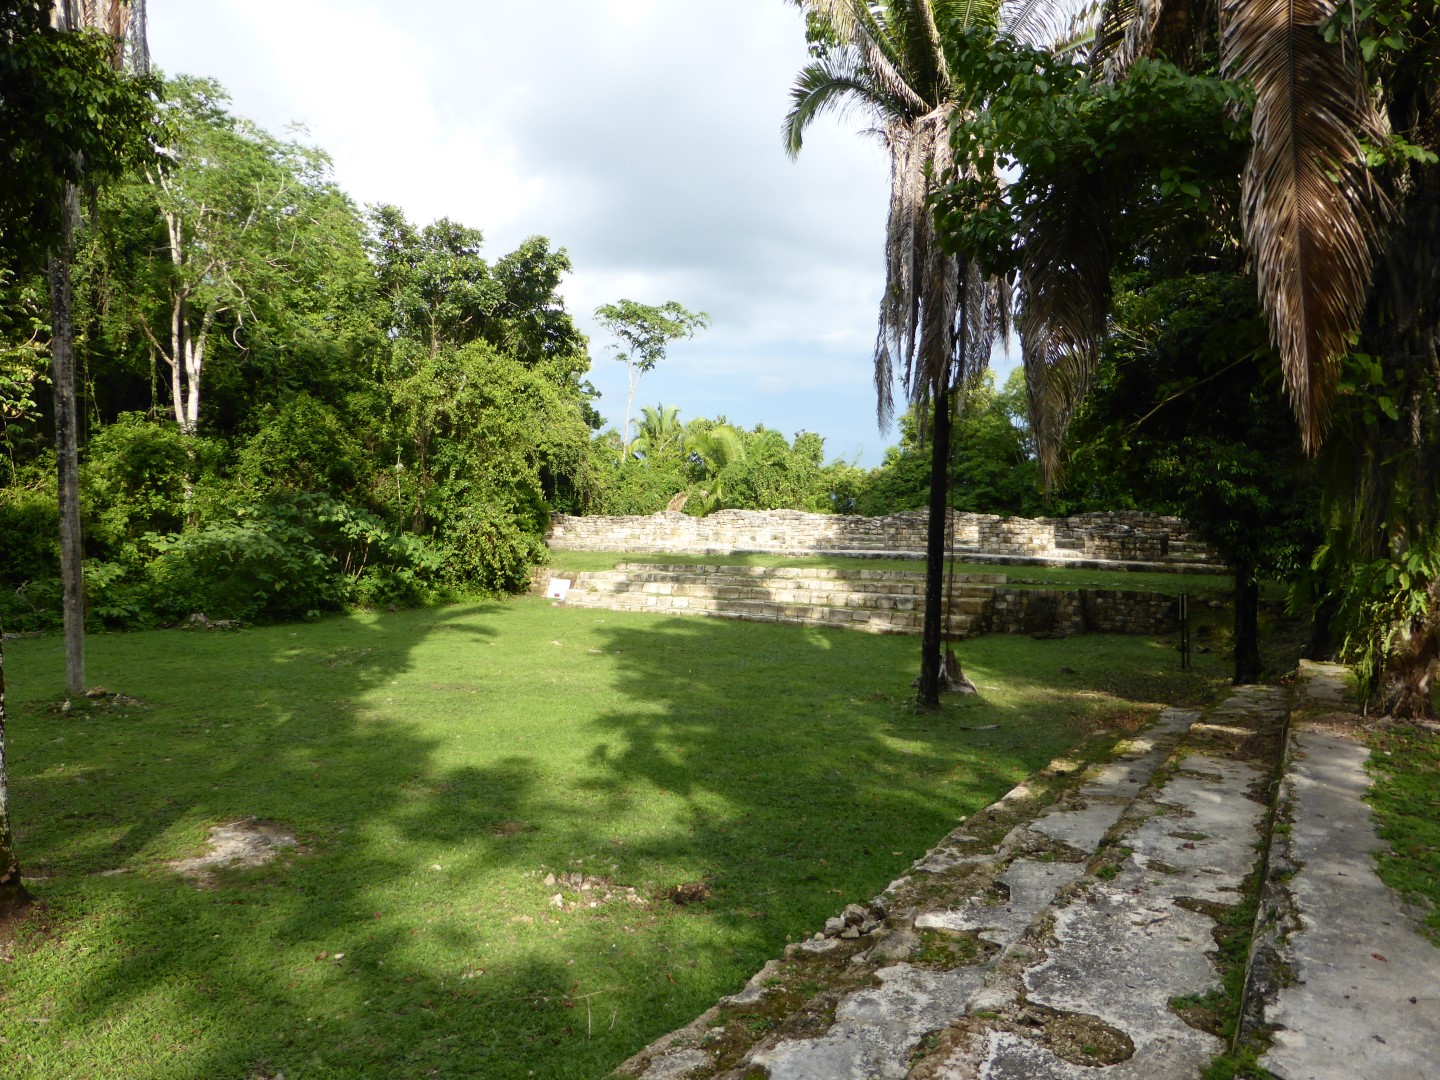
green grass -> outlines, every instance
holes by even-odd
[[[1226,600],[1233,588],[1230,576],[1219,574],[1188,574],[957,562],[955,573],[1005,574],[1008,584],[1019,587],[1054,588],[1098,588],[1169,593],[1218,594]],[[896,570],[924,573],[924,561],[917,559],[875,559],[835,556],[804,557],[757,554],[703,555],[646,554],[579,551],[559,551],[550,553],[551,572],[608,571],[623,563],[765,567],[805,567],[821,569],[853,569]]]
[[[1440,945],[1440,735],[1402,725],[1375,732],[1371,737],[1371,768],[1375,779],[1368,798],[1376,813],[1379,835],[1389,843],[1389,849],[1378,857],[1378,871],[1383,880],[1413,903],[1429,910],[1424,924],[1432,939]]]
[[[149,632],[89,639],[90,682],[138,698],[144,707],[58,709],[61,643],[53,637],[9,643],[11,793],[21,860],[44,907],[24,928],[0,974],[0,1075],[31,1078],[470,1077],[596,1078],[659,1034],[688,1021],[846,903],[872,896],[956,823],[1099,727],[1134,725],[1161,702],[1206,698],[1225,677],[1218,658],[1182,676],[1172,651],[1144,638],[1088,637],[1042,642],[998,635],[965,643],[964,660],[986,700],[920,716],[909,707],[917,641],[856,633],[570,609],[527,598],[221,633]],[[203,890],[167,871],[165,861],[201,852],[208,827],[251,815],[295,829],[303,849],[260,869],[228,871]],[[576,870],[636,889],[643,901],[555,910],[544,874]],[[681,907],[661,894],[689,881],[709,884],[709,899]]]

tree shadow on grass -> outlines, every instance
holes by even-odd
[[[528,602],[419,611],[225,635],[172,633],[97,639],[91,653],[97,680],[142,700],[148,708],[49,713],[35,696],[15,701],[13,795],[26,868],[51,875],[34,886],[50,907],[0,982],[0,1073],[37,1077],[597,1077],[656,1035],[688,1020],[846,902],[871,896],[951,827],[1073,742],[1073,727],[1015,717],[1005,739],[960,731],[955,712],[923,716],[908,709],[915,642],[850,633],[581,611]],[[262,868],[221,872],[203,889],[173,875],[166,860],[200,851],[209,827],[251,815],[293,828],[301,846]],[[12,659],[13,687],[58,685],[58,666],[35,646]],[[710,899],[688,906],[664,899],[673,885],[707,882]],[[546,875],[579,875],[585,890]]]

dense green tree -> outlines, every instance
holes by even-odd
[[[1440,198],[1440,144],[1435,137],[1437,18],[1435,5],[1399,0],[1352,9],[1323,0],[1300,5],[1238,0],[1223,5],[1223,34],[1188,0],[1110,4],[1088,70],[986,42],[975,53],[974,69],[992,74],[1004,88],[984,126],[957,131],[959,147],[1008,148],[1016,180],[1006,192],[979,190],[976,170],[953,185],[946,235],[983,241],[985,232],[1014,241],[1032,340],[1025,361],[1042,393],[1032,395],[1044,467],[1058,460],[1057,440],[1096,367],[1115,260],[1129,258],[1158,207],[1183,196],[1175,218],[1188,217],[1202,237],[1218,228],[1244,244],[1304,443],[1314,453],[1333,424],[1327,519],[1336,525],[1325,553],[1349,636],[1378,707],[1404,715],[1429,709],[1440,639],[1435,467],[1440,463],[1440,306],[1440,243],[1433,225]],[[1215,140],[1235,117],[1243,161]],[[1241,80],[1253,98],[1216,110],[1234,91],[1216,75]],[[1111,122],[1073,135],[1107,109]],[[1216,119],[1175,126],[1186,111]]]
[[[492,267],[480,256],[481,232],[446,220],[416,229],[392,206],[373,212],[371,247],[386,313],[388,345],[380,374],[385,419],[379,457],[396,465],[375,475],[376,496],[407,529],[433,539],[446,554],[448,579],[493,588],[517,588],[542,552],[540,541],[549,507],[557,500],[584,505],[594,484],[590,454],[589,387],[580,380],[589,367],[583,339],[573,325],[556,290],[569,262],[563,251],[552,253],[544,238],[533,238]]]
[[[235,422],[233,396],[238,388],[262,387],[259,398],[272,400],[333,364],[345,337],[333,331],[345,308],[365,303],[351,282],[366,273],[355,210],[329,179],[329,158],[311,146],[277,139],[228,111],[228,95],[212,81],[182,78],[166,84],[167,147],[162,161],[104,200],[87,267],[94,285],[88,299],[95,321],[97,342],[136,364],[139,355],[157,357],[167,369],[171,412],[182,433],[196,435],[212,386],[220,389],[220,409],[213,410],[222,428]]]
[[[1037,467],[1026,421],[1024,374],[1018,369],[1010,374],[1004,387],[997,389],[989,371],[966,388],[952,432],[948,468],[949,506],[965,512],[1034,517],[1047,511],[1038,489]],[[928,498],[929,454],[919,439],[912,413],[900,417],[900,442],[888,450],[883,464],[871,473],[858,502],[861,513],[876,515],[923,508]]]
[[[1285,403],[1278,355],[1270,347],[1252,278],[1234,271],[1156,278],[1142,270],[1121,278],[1115,292],[1111,333],[1100,370],[1070,433],[1083,464],[1072,479],[1082,483],[1091,476],[1106,493],[1120,493],[1145,509],[1177,514],[1226,561],[1234,577],[1234,682],[1254,682],[1262,675],[1258,636],[1259,583],[1261,579],[1294,580],[1319,540],[1319,490],[1316,471],[1303,455],[1297,425]]]
[[[704,312],[690,312],[674,300],[658,306],[646,305],[625,298],[614,304],[602,305],[595,310],[596,319],[614,338],[614,358],[625,365],[627,373],[627,396],[626,411],[621,431],[622,457],[629,452],[630,430],[634,396],[641,377],[652,370],[664,357],[670,342],[689,338],[710,324],[709,316]]]
[[[587,348],[557,292],[569,258],[537,236],[491,265],[480,255],[480,233],[452,221],[414,227],[394,208],[379,207],[367,222],[330,180],[326,156],[312,147],[275,138],[231,113],[221,87],[183,78],[169,83],[164,167],[139,168],[99,195],[77,264],[76,293],[91,435],[82,472],[85,511],[95,547],[86,565],[92,621],[121,626],[173,621],[195,611],[247,619],[287,617],[342,604],[416,599],[430,589],[499,589],[523,586],[552,505],[575,510],[596,500]],[[4,278],[5,425],[12,483],[0,490],[0,522],[24,541],[4,564],[0,609],[45,626],[52,610],[53,546],[30,533],[34,509],[55,503],[39,472],[49,454],[28,401],[45,405],[43,359],[29,342],[40,318],[18,278]],[[181,358],[180,412],[158,376],[176,354]],[[202,383],[190,383],[186,357],[198,355]],[[177,310],[183,315],[178,350],[170,331]]]

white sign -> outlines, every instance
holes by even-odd
[[[549,579],[547,586],[546,597],[554,600],[563,601],[565,600],[572,582],[567,579]]]

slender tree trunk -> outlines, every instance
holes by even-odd
[[[78,490],[78,447],[72,307],[71,271],[75,249],[75,236],[79,221],[78,193],[73,185],[67,185],[60,242],[50,258],[48,272],[51,299],[52,351],[52,377],[54,386],[59,515],[60,519],[62,599],[65,649],[65,676],[67,693],[80,696],[85,691],[83,563]]]
[[[1246,564],[1235,567],[1234,575],[1234,685],[1257,683],[1261,674],[1261,662],[1258,638],[1259,584],[1255,568],[1251,565]]]
[[[948,501],[948,469],[952,421],[951,390],[943,386],[935,389],[932,395],[934,414],[931,433],[932,453],[926,552],[926,582],[918,704],[923,707],[939,707],[944,629],[944,564]]]
[[[3,639],[0,639],[0,921],[27,904],[32,899],[23,886],[20,868],[14,852],[13,832],[9,815],[8,792],[8,778],[5,749],[6,714],[3,660]]]
[[[628,387],[626,408],[623,428],[621,434],[621,455],[620,460],[622,464],[628,459],[630,439],[629,433],[632,417],[633,401],[638,384],[638,378],[633,364],[628,364],[627,369],[627,379]]]

